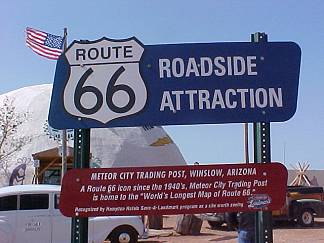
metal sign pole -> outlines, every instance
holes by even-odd
[[[254,143],[254,163],[271,163],[270,127],[270,123],[253,123]],[[258,211],[255,216],[256,222],[255,228],[256,238],[256,243],[272,243],[273,241],[272,215],[272,212],[266,211],[268,212]],[[267,42],[268,38],[267,34],[258,32],[251,35],[251,42]]]
[[[89,168],[90,162],[89,163],[90,157],[90,129],[74,129],[74,161],[73,168]],[[88,218],[80,217],[72,217],[71,234],[71,243],[88,243]]]
[[[66,174],[67,168],[67,136],[66,129],[63,129],[62,132],[62,152],[62,159],[61,176],[61,185],[63,180],[63,179],[65,172]],[[67,28],[64,28],[64,43],[63,50],[65,51],[67,48]]]

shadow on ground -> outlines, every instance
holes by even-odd
[[[225,240],[229,240],[237,238],[236,236],[224,236],[220,237],[216,238],[218,239],[212,239],[208,241],[217,242],[221,242]]]
[[[168,243],[168,241],[164,240],[154,240],[150,241],[145,241],[145,243]],[[140,240],[139,242],[141,242]]]
[[[315,229],[319,229],[324,228],[324,223],[323,221],[319,222],[318,221],[314,223],[314,225],[310,227],[305,227],[301,226],[294,221],[290,222],[286,221],[279,221],[275,223],[273,227],[275,229],[294,229],[298,228],[302,229],[306,229],[310,228]]]

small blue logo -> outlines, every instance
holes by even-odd
[[[257,195],[252,195],[252,196],[248,198],[248,208],[259,209],[261,209],[267,207],[271,202],[271,197],[267,194],[255,194]]]

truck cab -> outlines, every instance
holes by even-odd
[[[0,235],[1,243],[64,243],[71,242],[71,219],[62,215],[59,209],[60,190],[60,186],[52,185],[21,185],[15,186],[0,188]],[[139,216],[112,216],[108,217],[97,217],[89,218],[88,233],[88,243],[102,243],[107,239],[114,243],[136,243],[139,236],[142,236],[144,232],[144,226]]]

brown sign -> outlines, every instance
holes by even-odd
[[[265,164],[227,164],[180,166],[146,167],[107,168],[87,169],[73,169],[67,172],[63,180],[60,201],[60,210],[66,216],[79,216],[83,217],[113,215],[139,215],[162,214],[185,214],[213,212],[270,210],[279,209],[284,204],[287,182],[287,171],[284,165],[277,163],[269,163]]]

